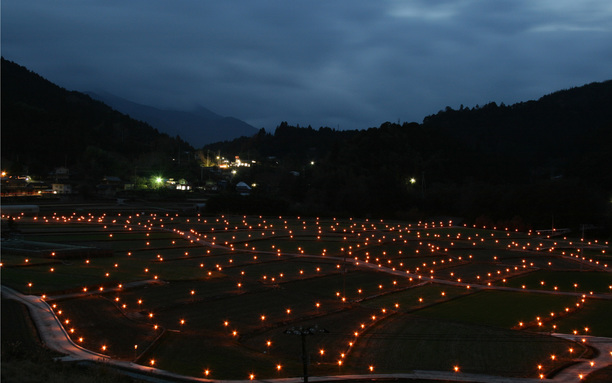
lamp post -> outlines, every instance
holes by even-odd
[[[300,335],[301,339],[302,354],[303,368],[303,379],[304,383],[308,383],[308,356],[306,346],[306,335],[314,335],[318,333],[329,333],[329,331],[325,329],[317,327],[319,326],[317,325],[313,326],[305,327],[301,326],[297,327],[293,327],[285,331],[285,334],[294,335]]]

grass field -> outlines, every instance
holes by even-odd
[[[351,356],[349,365],[357,370],[371,364],[384,371],[401,371],[398,366],[411,369],[442,370],[451,371],[458,365],[463,372],[481,372],[485,370],[494,375],[529,377],[538,376],[537,364],[547,363],[546,369],[551,369],[566,362],[569,357],[568,348],[575,344],[543,335],[506,330],[490,326],[483,326],[422,317],[417,315],[395,315],[365,335],[357,344],[359,345]],[[548,362],[551,354],[567,356],[565,360],[558,360],[554,363]],[[395,352],[382,354],[369,351],[389,347]]]
[[[564,333],[574,333],[592,335],[607,337],[612,337],[612,327],[610,324],[610,318],[612,318],[612,301],[608,300],[591,299],[587,301],[583,308],[572,315],[555,320],[553,323],[557,325],[557,331]]]
[[[420,311],[419,315],[430,317],[505,328],[513,328],[521,322],[526,325],[530,322],[537,322],[537,318],[550,318],[550,313],[562,313],[566,307],[573,307],[578,299],[570,296],[515,292],[497,291],[482,291],[452,301],[445,304],[432,307]],[[539,330],[548,331],[548,326],[542,326]]]
[[[451,371],[458,365],[462,371],[495,375],[535,377],[572,361],[567,349],[584,347],[549,336],[546,332],[570,332],[588,327],[591,335],[612,336],[606,318],[612,317],[612,273],[594,260],[607,257],[601,246],[587,249],[595,258],[578,263],[570,257],[577,254],[565,239],[562,250],[535,254],[531,250],[540,244],[533,234],[435,224],[306,218],[234,216],[190,217],[158,213],[131,215],[70,215],[18,222],[24,240],[90,246],[114,251],[111,257],[59,259],[7,255],[2,257],[2,283],[25,293],[58,297],[54,310],[75,342],[120,359],[131,360],[188,375],[218,379],[247,379],[251,373],[260,379],[301,376],[301,337],[284,333],[289,329],[316,325],[328,332],[307,337],[311,375],[387,373],[424,369]],[[535,291],[498,291],[495,286],[531,286]],[[601,299],[581,298],[562,293],[575,291],[602,295]],[[553,363],[549,357],[553,353],[559,356]],[[557,290],[558,295],[540,293]],[[128,284],[148,280],[154,283]],[[429,282],[431,276],[441,280]]]

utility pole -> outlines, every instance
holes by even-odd
[[[342,273],[343,281],[343,286],[342,297],[344,303],[346,296],[346,270],[347,272],[346,265],[346,258],[347,254],[345,250],[343,253],[344,254],[343,259]]]
[[[306,344],[306,335],[314,335],[318,333],[329,333],[329,331],[325,329],[317,327],[319,326],[317,325],[309,327],[298,326],[300,327],[293,327],[285,331],[285,334],[294,335],[300,335],[301,339],[301,344],[303,367],[303,379],[304,383],[308,383],[308,356]]]

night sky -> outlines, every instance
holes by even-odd
[[[421,121],[424,117],[446,107],[473,106],[492,102],[510,104],[537,98],[557,90],[612,79],[612,2],[608,0],[451,0],[381,1],[377,0],[315,1],[97,0],[2,0],[1,55],[70,90],[103,91],[140,103],[161,107],[188,109],[200,104],[219,114],[237,117],[259,128],[273,129],[282,121],[305,126],[359,129],[377,126],[386,121]]]

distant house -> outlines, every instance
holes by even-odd
[[[244,182],[239,182],[236,186],[236,191],[241,195],[250,195],[251,189],[251,187],[247,184]]]
[[[52,183],[52,192],[55,194],[70,194],[73,192],[72,189],[72,185],[68,183],[58,182],[54,183]]]
[[[49,189],[49,185],[45,182],[41,181],[31,181],[27,183],[26,190],[32,193],[40,194],[48,190]]]

